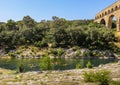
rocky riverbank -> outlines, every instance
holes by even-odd
[[[15,71],[14,71],[3,69],[1,67],[0,72],[0,85],[98,85],[95,83],[86,83],[84,82],[83,73],[85,72],[94,71],[103,70],[107,70],[111,71],[111,76],[112,80],[116,81],[120,81],[120,61],[116,63],[105,64],[107,65],[101,65],[98,67],[97,67],[90,69],[84,68],[86,69],[75,69],[71,70],[59,71],[39,71],[35,72],[37,71],[22,73],[17,73],[16,75]]]
[[[91,58],[89,57],[94,58],[103,58],[105,59],[112,58],[116,59],[114,58],[119,58],[119,56],[115,53],[112,52],[108,50],[102,50],[104,51],[96,50],[91,50],[84,48],[77,47],[67,48],[46,48],[42,49],[32,46],[27,46],[29,47],[23,46],[19,46],[21,47],[17,47],[13,49],[5,48],[1,48],[0,51],[0,58],[8,58],[12,57],[17,58],[42,58],[44,56],[49,56],[51,58],[62,58],[69,59],[76,58],[87,57]]]

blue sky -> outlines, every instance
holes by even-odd
[[[51,20],[52,15],[53,16],[56,16],[70,20],[79,19],[93,19],[96,13],[97,13],[101,10],[108,6],[117,1],[118,0],[0,0],[0,22],[6,22],[7,20],[12,19],[16,21],[21,20],[24,16],[28,15],[30,16],[37,21],[44,20],[42,19]]]

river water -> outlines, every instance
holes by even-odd
[[[39,71],[40,69],[40,65],[41,59],[18,59],[15,58],[11,59],[0,59],[0,68],[10,69],[13,70],[17,70],[18,66],[22,63],[24,65],[25,69],[25,71]],[[60,65],[56,65],[56,68],[54,65],[53,70],[62,70],[75,69],[76,68],[76,64],[79,63],[81,63],[83,67],[86,67],[87,62],[89,61],[95,66],[99,66],[101,64],[105,64],[110,62],[114,62],[117,60],[113,59],[95,59],[97,58],[93,59],[95,58],[91,59],[87,59],[81,58],[83,59],[57,59],[56,62],[56,64],[59,60]]]

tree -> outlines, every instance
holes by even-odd
[[[16,22],[13,20],[11,19],[7,21],[6,26],[8,30],[16,30],[17,26],[16,27]]]
[[[34,19],[33,19],[29,16],[24,16],[23,19],[23,23],[26,28],[31,28],[35,27],[35,23]]]
[[[67,28],[69,26],[67,22],[68,21],[63,18],[59,18],[55,16],[52,17],[53,21],[51,24],[52,24],[52,28]]]
[[[68,36],[66,31],[64,30],[66,29],[57,29],[55,33],[53,35],[54,38],[56,43],[59,45],[66,45],[68,40]]]

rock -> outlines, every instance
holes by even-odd
[[[99,67],[103,67],[103,64],[102,64],[100,65],[99,66]]]
[[[120,65],[120,59],[117,64]]]

